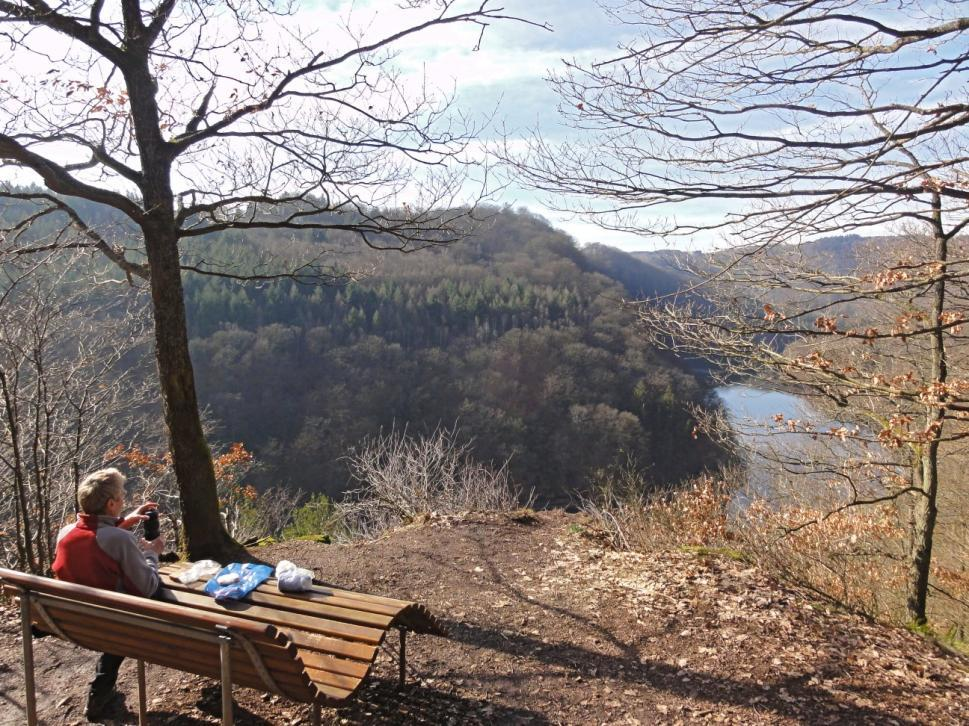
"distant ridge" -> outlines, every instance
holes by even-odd
[[[857,234],[848,234],[821,238],[796,245],[782,245],[771,249],[770,254],[776,256],[787,255],[798,260],[801,265],[831,274],[850,274],[860,270],[869,270],[878,265],[890,263],[893,257],[902,253],[909,240],[900,236],[875,236],[867,237]],[[690,275],[685,269],[712,269],[717,263],[718,258],[740,250],[739,249],[704,252],[669,249],[650,251],[636,251],[628,254],[633,258],[669,275],[682,280],[689,279]]]
[[[613,279],[622,284],[630,296],[635,299],[675,293],[688,283],[690,276],[663,258],[644,257],[649,253],[628,253],[615,248],[600,244],[592,244],[583,248],[583,253],[594,270]]]

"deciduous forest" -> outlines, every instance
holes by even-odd
[[[466,244],[409,255],[340,257],[349,269],[376,267],[368,278],[340,285],[307,287],[291,281],[262,285],[242,285],[216,277],[193,277],[185,285],[193,355],[202,399],[220,425],[220,439],[245,441],[263,464],[256,478],[266,485],[283,482],[310,491],[338,494],[346,486],[347,472],[342,456],[365,438],[397,426],[418,435],[456,422],[464,436],[474,439],[475,457],[501,465],[506,460],[513,477],[544,502],[567,503],[574,490],[586,489],[596,471],[631,461],[659,485],[694,474],[712,463],[713,449],[689,437],[693,426],[687,405],[703,403],[710,392],[672,356],[662,357],[638,337],[618,302],[634,293],[608,274],[607,252],[580,251],[570,239],[528,212],[494,211]],[[225,234],[210,241],[232,258],[258,257],[259,241]],[[674,284],[641,264],[641,275],[629,285]]]
[[[508,467],[513,479],[541,503],[566,505],[607,469],[632,466],[659,487],[692,476],[716,463],[718,454],[709,441],[693,439],[691,405],[713,405],[708,385],[685,364],[643,342],[621,300],[677,287],[676,275],[611,248],[592,246],[585,249],[532,213],[495,208],[484,213],[472,237],[462,244],[407,254],[361,252],[353,240],[332,232],[282,236],[275,232],[222,232],[195,243],[188,255],[236,260],[242,268],[257,269],[268,253],[279,259],[306,257],[320,244],[346,277],[331,285],[308,285],[296,280],[240,282],[218,276],[186,275],[185,292],[192,355],[202,404],[214,429],[213,442],[243,442],[259,463],[249,478],[261,488],[279,486],[338,497],[348,486],[347,454],[366,439],[398,428],[418,437],[455,424],[477,459]],[[90,204],[91,223],[109,224]],[[151,436],[142,434],[141,446],[152,447]],[[45,227],[39,223],[33,233],[43,237]]]

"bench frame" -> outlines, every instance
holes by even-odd
[[[35,664],[33,649],[33,640],[31,606],[37,606],[30,590],[22,587],[9,587],[17,592],[20,600],[21,632],[22,632],[25,688],[25,705],[28,726],[38,726],[36,699]],[[232,726],[234,722],[232,690],[231,647],[233,636],[229,628],[217,625],[210,637],[218,642],[220,659],[222,721],[225,726]],[[137,671],[138,701],[138,726],[147,726],[148,722],[146,673],[144,660],[135,658]],[[312,716],[311,723],[315,726],[319,726],[321,705],[315,701],[312,705]],[[62,636],[64,640],[71,642],[70,638]]]
[[[282,637],[288,642],[288,633],[276,624],[235,617],[237,612],[225,611],[223,620],[229,625],[209,621],[220,619],[217,612],[214,618],[204,618],[205,613],[182,603],[167,603],[145,599],[145,604],[154,603],[167,607],[185,608],[186,614],[203,616],[204,626],[190,620],[178,623],[178,615],[168,619],[158,612],[141,612],[129,602],[127,609],[117,609],[109,603],[73,598],[70,591],[46,592],[43,584],[50,582],[57,589],[82,587],[0,568],[0,588],[19,597],[23,648],[26,716],[28,726],[37,726],[37,714],[35,670],[32,623],[39,623],[41,628],[60,638],[92,650],[90,646],[77,643],[61,629],[47,613],[42,600],[52,599],[58,608],[84,614],[98,613],[110,620],[137,626],[152,622],[159,626],[154,632],[165,632],[218,646],[219,676],[222,704],[222,723],[227,726],[234,724],[232,690],[233,685],[232,646],[237,643],[248,656],[254,671],[260,675],[266,686],[264,690],[311,704],[311,723],[319,726],[322,703],[334,705],[341,700],[319,690],[319,684],[303,670],[311,691],[317,695],[311,699],[300,699],[286,693],[277,685],[255,647],[242,632],[233,632],[232,622],[255,626],[255,634],[264,637],[260,627]],[[392,627],[399,631],[397,660],[399,688],[405,684],[407,663],[406,646],[408,630],[446,636],[446,628],[422,607],[412,603],[317,587],[309,598],[354,595],[403,606],[389,622],[384,632]],[[119,653],[136,661],[138,692],[138,724],[144,726],[148,724],[146,686],[145,660],[129,654]],[[373,659],[355,687],[350,688],[342,700],[350,698],[370,672]],[[107,597],[120,594],[84,588]],[[381,647],[387,648],[382,638],[374,648],[373,658]],[[304,655],[296,658],[301,665]]]

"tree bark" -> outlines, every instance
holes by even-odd
[[[132,118],[142,166],[141,188],[144,199],[145,214],[141,225],[148,262],[155,332],[155,350],[167,429],[181,504],[183,541],[180,545],[191,559],[220,559],[241,554],[239,545],[229,537],[221,520],[215,476],[211,453],[204,436],[200,418],[192,364],[190,359],[178,244],[178,232],[171,181],[172,150],[162,136],[156,95],[156,85],[150,71],[143,27],[134,18],[126,21],[131,62],[123,68],[130,99]]]
[[[926,610],[933,538],[937,514],[936,498],[938,487],[938,471],[937,467],[938,441],[926,445],[926,449],[921,458],[922,486],[917,495],[913,515],[912,549],[910,555],[910,569],[908,581],[907,609],[909,617],[914,624],[923,626],[927,621]]]
[[[219,559],[237,552],[239,547],[227,534],[221,520],[212,457],[201,426],[192,364],[190,360],[178,248],[172,231],[148,228],[144,231],[150,269],[150,282],[154,317],[156,358],[175,475],[178,483],[182,514],[183,547],[191,559]]]
[[[907,592],[907,610],[910,618],[917,626],[927,623],[926,609],[934,532],[937,516],[937,497],[939,482],[938,465],[939,443],[944,423],[945,393],[941,392],[938,403],[927,406],[926,429],[929,435],[919,457],[920,478],[916,478],[920,485],[913,511],[913,527]],[[932,352],[930,380],[944,384],[947,378],[947,360],[942,318],[946,292],[945,267],[947,262],[948,240],[942,225],[941,196],[934,193],[932,202],[934,235],[936,244],[936,258],[941,266],[933,286],[933,302],[932,319],[935,329],[932,335]]]

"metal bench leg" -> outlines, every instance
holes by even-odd
[[[24,662],[25,696],[26,717],[28,726],[37,726],[36,699],[34,677],[34,665],[32,641],[33,637],[31,628],[30,605],[30,595],[28,591],[21,590],[20,597]]]
[[[317,703],[313,703],[311,709],[311,726],[320,726],[321,720],[321,706]]]
[[[232,684],[231,683],[231,638],[226,635],[220,635],[220,660],[222,699],[222,720],[223,726],[233,726]]]
[[[399,688],[401,688],[405,685],[406,673],[406,629],[400,627],[399,632]]]
[[[138,698],[138,706],[139,726],[148,726],[146,691],[146,683],[145,666],[144,661],[138,659],[137,664]]]

